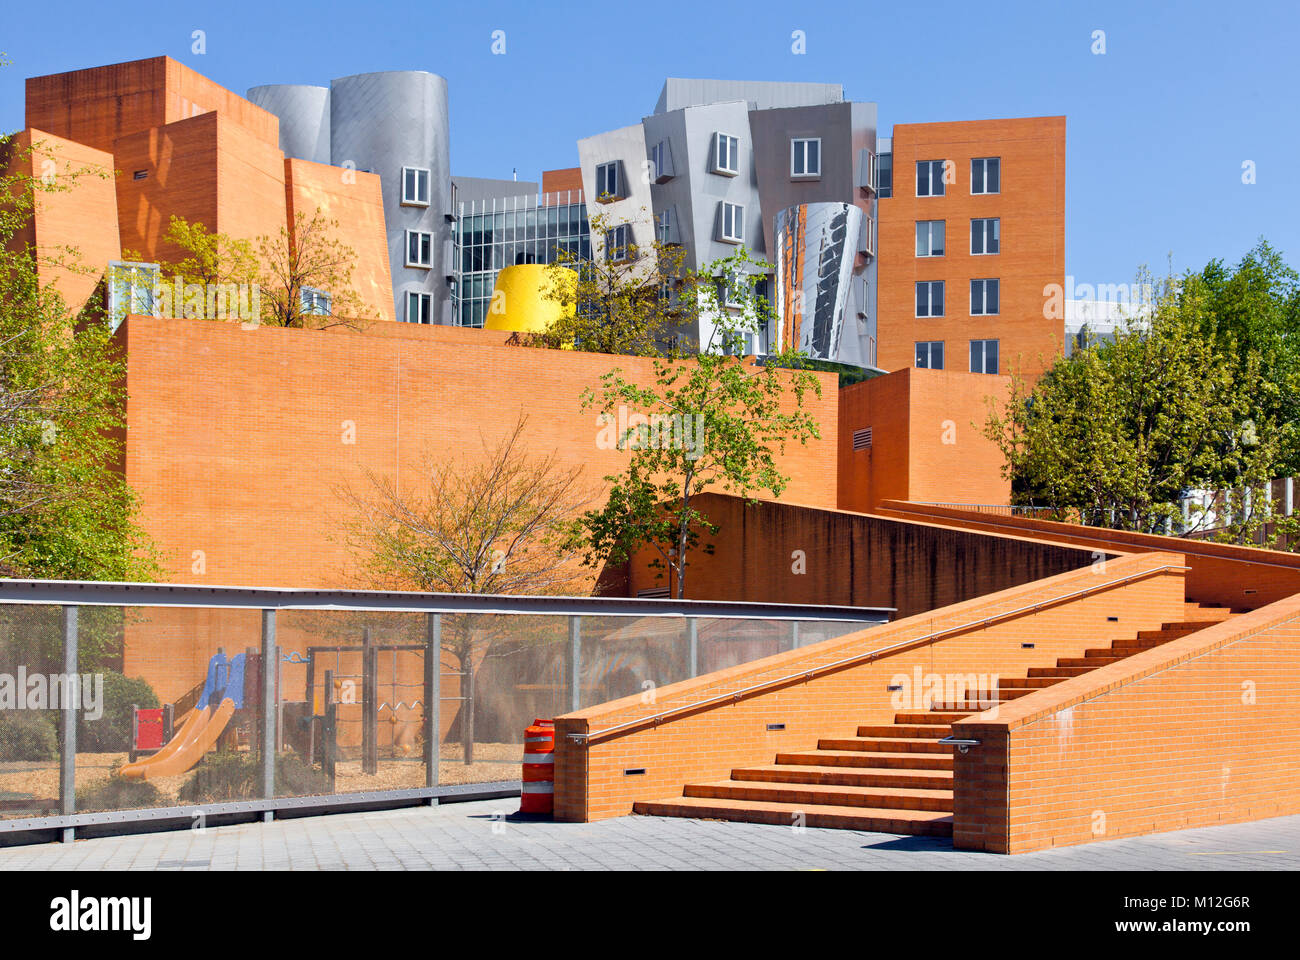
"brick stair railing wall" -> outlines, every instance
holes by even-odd
[[[965,754],[954,753],[954,845],[960,848],[1016,853],[1127,836],[1300,813],[1300,771],[1295,744],[1296,690],[1300,688],[1300,597],[1295,595],[1002,705],[994,717],[984,713],[953,724],[953,736],[982,741]]]
[[[570,740],[568,734],[592,732],[893,644],[1003,613],[1166,565],[1182,565],[1182,555],[1151,553],[1115,559],[905,619],[659,688],[653,704],[636,695],[562,716],[556,720],[556,818],[569,821],[586,821],[628,814],[637,800],[652,800],[680,792],[686,783],[725,778],[735,765],[770,761],[776,752],[814,748],[819,737],[854,735],[862,723],[890,723],[897,709],[887,686],[900,674],[911,678],[918,667],[925,675],[988,674],[1023,677],[1028,667],[1054,665],[1058,657],[1082,655],[1085,649],[1184,618],[1184,578],[1182,569],[1158,571],[1139,579],[884,655],[880,658],[679,715],[654,726],[636,727],[587,744]],[[785,724],[782,730],[768,730],[768,724]]]
[[[1011,517],[953,508],[886,500],[872,514],[896,519],[939,524],[950,528],[1035,538],[1045,541],[1113,552],[1160,551],[1192,551],[1185,555],[1190,568],[1187,578],[1188,597],[1204,603],[1220,604],[1237,609],[1255,609],[1300,592],[1300,554],[1250,547],[1090,527],[1019,517]]]

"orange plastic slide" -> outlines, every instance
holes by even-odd
[[[175,737],[157,753],[119,769],[118,775],[125,779],[144,780],[175,775],[186,771],[196,764],[215,743],[225,729],[236,709],[235,702],[229,698],[224,698],[214,712],[210,708],[196,709],[191,712]]]

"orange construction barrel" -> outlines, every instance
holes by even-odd
[[[533,814],[553,814],[554,772],[554,722],[550,720],[535,719],[532,725],[526,729],[524,751],[521,802],[520,813]]]

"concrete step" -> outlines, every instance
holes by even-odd
[[[940,710],[933,707],[927,711],[902,713],[895,714],[895,725],[921,725],[950,724],[971,715],[979,710],[956,710],[952,711]]]
[[[859,736],[868,737],[941,738],[947,735],[947,722],[937,721],[933,724],[915,723],[911,724],[863,725],[858,728]]]
[[[634,806],[634,812],[643,815],[712,819],[788,826],[801,821],[807,827],[836,828],[911,835],[952,836],[952,815],[936,811],[895,810],[838,806],[821,806],[723,799],[678,797],[657,801],[639,801]]]
[[[936,702],[932,708],[936,712],[954,715],[960,714],[959,719],[981,713],[1008,701],[1001,699],[995,699],[987,696],[979,700],[952,702]]]
[[[789,783],[822,783],[826,784],[913,789],[952,789],[953,775],[951,770],[874,768],[804,764],[777,763],[768,765],[738,768],[731,771],[731,780]]]
[[[865,728],[859,728],[858,735],[866,742],[866,749],[873,751],[890,752],[945,753],[953,749],[933,738],[883,737],[874,737],[862,732]]]
[[[687,785],[683,792],[684,797],[785,803],[802,806],[842,806],[897,810],[915,810],[952,812],[952,790],[867,787],[818,783],[806,784],[729,780]]]
[[[1047,687],[1059,682],[1057,678],[1026,677],[1022,678],[1014,677],[999,678],[999,693],[1003,694],[1009,690],[1021,688],[1030,688],[1035,689]],[[1062,662],[1058,660],[1058,665]]]
[[[1111,656],[1089,656],[1074,658],[1060,658],[1057,662],[1057,667],[1083,667],[1091,669],[1124,659],[1124,656],[1118,654]],[[1030,678],[1034,679],[1048,679],[1046,678]]]
[[[1062,679],[1083,675],[1097,668],[1092,666],[1082,667],[1061,667],[1030,667],[1027,672],[1030,677],[1043,678],[1052,677]]]
[[[814,765],[819,766],[849,766],[888,769],[937,770],[952,770],[953,759],[950,753],[946,755],[922,753],[900,753],[829,747],[815,750],[777,753],[776,764]]]

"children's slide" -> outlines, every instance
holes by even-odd
[[[243,707],[245,654],[240,654],[228,661],[220,652],[211,659],[204,688],[194,709],[189,713],[174,737],[157,752],[134,763],[125,765],[118,770],[119,776],[131,780],[144,780],[175,775],[188,771],[210,750],[224,731],[234,713]]]

